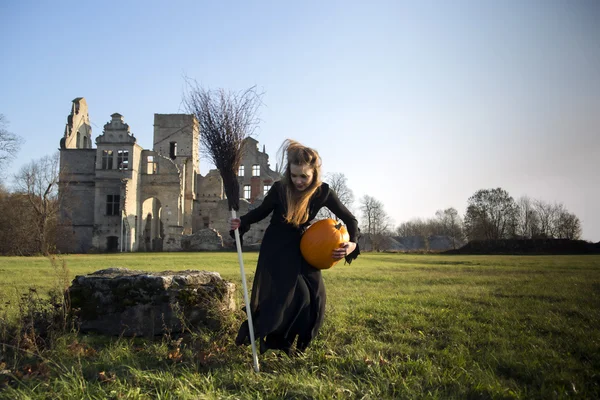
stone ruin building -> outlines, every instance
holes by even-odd
[[[228,225],[229,212],[220,175],[217,170],[210,170],[205,176],[201,175],[199,165],[200,137],[199,124],[193,115],[179,114],[154,114],[153,149],[145,149],[140,146],[121,114],[114,113],[101,134],[95,138],[96,149],[92,147],[92,130],[89,119],[87,103],[84,98],[73,99],[63,138],[60,142],[60,184],[61,198],[60,223],[61,233],[58,247],[60,251],[76,253],[126,251],[182,251],[182,238],[208,230],[221,235],[224,242],[231,244]],[[244,157],[239,171],[240,195],[240,215],[257,205],[280,175],[271,169],[265,148],[260,152],[257,140],[248,137],[244,144]],[[247,243],[260,243],[268,218],[261,224],[257,224],[245,237]]]

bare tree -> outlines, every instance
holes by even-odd
[[[48,254],[49,247],[48,234],[49,224],[56,219],[59,209],[58,193],[59,173],[59,154],[57,152],[50,156],[45,156],[37,160],[32,161],[23,167],[15,176],[15,180],[17,191],[26,197],[32,208],[36,223],[34,237],[37,243],[37,247],[42,254]]]
[[[436,234],[447,236],[451,239],[453,248],[456,249],[458,245],[462,244],[464,240],[463,222],[456,209],[452,207],[442,210],[437,210],[436,215],[440,229]]]
[[[396,235],[403,237],[407,237],[416,236],[422,238],[426,250],[430,250],[430,240],[432,236],[446,236],[452,241],[452,245],[455,249],[464,242],[463,222],[456,209],[451,207],[444,210],[437,210],[435,214],[435,218],[430,218],[425,220],[418,218],[400,224],[396,229]]]
[[[581,238],[581,223],[578,217],[573,214],[569,212],[565,209],[560,212],[556,221],[556,237],[563,239],[569,239],[573,240]]]
[[[539,217],[535,207],[534,201],[527,196],[522,196],[517,201],[516,231],[515,232],[517,237],[526,238],[531,238],[539,236],[540,226]]]
[[[429,250],[430,246],[430,236],[434,235],[439,230],[439,223],[437,220],[431,219],[424,220],[419,218],[415,218],[407,222],[403,222],[396,228],[395,233],[401,237],[420,237],[423,241],[426,250]]]
[[[352,190],[348,186],[346,176],[342,173],[329,173],[325,175],[325,180],[329,186],[337,195],[341,203],[351,211],[354,201],[354,195]],[[335,214],[326,208],[322,208],[315,219],[323,219],[327,218],[336,219]]]
[[[417,219],[413,219],[407,222],[401,223],[396,229],[396,234],[401,237],[420,236],[421,232],[423,231],[422,226],[427,223],[418,217]]]
[[[365,195],[360,199],[363,225],[362,224],[363,231],[371,237],[373,248],[374,250],[379,251],[385,235],[389,235],[392,222],[390,218],[387,214],[384,209],[383,203],[371,196]]]
[[[361,199],[361,208],[363,220],[363,231],[368,234],[381,234],[387,231],[389,227],[389,222],[387,214],[385,213],[383,203],[373,197],[365,194]]]
[[[555,238],[561,238],[560,233],[560,227],[561,219],[562,215],[569,213],[563,203],[555,203],[551,206],[550,221],[550,228],[549,233],[550,237]]]
[[[554,213],[554,209],[553,205],[549,203],[542,200],[534,200],[533,205],[536,214],[538,219],[538,228],[537,237],[542,237],[549,238],[553,237],[552,232],[552,222]]]
[[[579,218],[567,210],[563,203],[554,203],[553,205],[545,204],[544,209],[546,211],[547,225],[547,230],[546,237],[561,239],[579,239],[581,235],[581,224]]]
[[[0,114],[0,171],[3,171],[5,164],[13,158],[19,150],[22,140],[20,137],[12,133],[7,130],[8,122],[3,114]]]
[[[517,207],[512,197],[503,189],[497,188],[495,189],[483,189],[478,191],[468,199],[468,205],[464,220],[466,233],[470,240],[479,239],[500,239],[512,237],[514,233],[515,224],[517,212]]]

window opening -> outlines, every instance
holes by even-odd
[[[175,159],[177,156],[177,142],[170,142],[169,152],[170,156],[171,159]]]
[[[102,169],[112,169],[113,159],[113,151],[111,150],[103,150],[102,153]]]
[[[118,168],[120,170],[129,170],[128,166],[129,160],[128,158],[129,152],[128,150],[118,150],[117,158]]]
[[[106,210],[106,215],[119,215],[120,207],[120,195],[107,195]]]

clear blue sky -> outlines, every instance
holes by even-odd
[[[257,138],[275,162],[275,152],[285,138],[293,138],[317,149],[324,159],[324,172],[344,172],[357,198],[368,194],[382,201],[397,224],[417,217],[431,218],[437,210],[455,206],[464,215],[468,197],[478,189],[503,187],[516,199],[523,195],[551,202],[561,202],[583,221],[583,239],[600,241],[600,27],[600,1],[502,1],[202,1],[38,2],[5,0],[0,3],[0,111],[10,122],[9,129],[27,139],[9,174],[27,162],[53,152],[59,145],[73,98],[86,97],[95,139],[115,111],[122,114],[143,147],[152,148],[153,113],[180,113],[185,74],[207,87],[240,90],[256,84],[265,94]],[[211,167],[204,159],[201,165],[203,175]]]

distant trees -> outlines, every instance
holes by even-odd
[[[523,239],[530,239],[547,238],[576,240],[581,238],[581,222],[576,215],[568,211],[562,203],[549,203],[544,201],[523,196],[516,201],[502,188],[477,190],[469,199],[463,221],[455,207],[437,211],[434,218],[425,219],[413,219],[409,221],[400,223],[395,230],[396,235],[402,237],[418,236],[423,239],[426,249],[429,249],[429,241],[432,236],[447,236],[451,240],[453,249],[462,246],[466,240]]]
[[[581,239],[581,223],[579,219],[576,215],[565,210],[561,210],[556,221],[556,237],[563,239]]]
[[[457,210],[451,207],[444,210],[438,210],[435,214],[435,218],[431,218],[426,220],[418,219],[414,219],[410,221],[401,223],[396,229],[396,235],[402,237],[409,237],[414,236],[421,237],[425,244],[426,249],[429,249],[429,241],[432,236],[447,236],[451,241],[453,248],[458,248],[464,243],[463,222]]]
[[[436,213],[436,217],[439,222],[439,228],[437,234],[446,236],[451,239],[453,250],[463,244],[464,240],[463,220],[462,219],[455,208],[451,207],[444,210],[438,210]]]
[[[416,236],[420,236],[429,229],[424,226],[430,223],[430,221],[424,221],[420,218],[416,218],[409,221],[400,223],[397,227],[395,233],[399,236],[403,237]]]
[[[32,240],[32,233],[35,228],[35,222],[30,203],[24,195],[20,193],[11,193],[3,190],[0,194],[0,254],[5,255],[31,255],[40,253],[38,244],[36,240]]]
[[[517,237],[528,238],[537,237],[539,234],[539,217],[534,206],[533,200],[526,196],[523,196],[517,200],[517,211],[515,225],[515,233]]]
[[[542,200],[532,199],[526,196],[521,197],[515,202],[504,189],[498,188],[477,191],[469,200],[464,222],[466,234],[469,240],[477,240],[515,238],[545,238],[568,239],[581,239],[581,223],[578,217],[568,211],[562,203],[549,203]]]
[[[465,230],[467,236],[469,240],[480,239],[503,239],[515,236],[516,220],[518,213],[518,208],[513,198],[503,189],[498,188],[494,189],[485,189],[479,190],[472,196],[468,200],[468,205],[464,220]]]
[[[25,196],[20,193],[11,193],[5,185],[0,180],[0,254],[32,254],[37,252],[35,243],[31,240],[32,232],[31,228],[34,224],[30,209],[30,205]],[[8,122],[4,115],[0,113],[0,178],[5,178],[3,173],[6,169],[7,164],[15,157],[20,148],[22,141],[20,137],[8,131]]]
[[[557,203],[551,204],[538,199],[533,202],[532,212],[534,216],[534,221],[533,230],[535,234],[530,237],[556,238],[565,239],[579,239],[581,235],[581,223],[578,217],[568,211],[562,203]]]
[[[28,218],[20,217],[21,229],[25,226],[29,237],[28,241],[35,244],[31,250],[44,254],[48,253],[54,241],[54,235],[56,228],[56,223],[59,207],[58,191],[59,173],[59,154],[57,152],[50,156],[45,156],[37,160],[34,160],[23,166],[15,176],[15,183],[17,190],[13,197],[12,202],[17,204],[19,209],[26,213]],[[24,225],[24,221],[29,222]]]
[[[477,190],[469,199],[463,222],[456,209],[452,208],[437,211],[434,218],[425,220],[417,219],[401,223],[396,229],[396,234],[403,237],[414,236],[421,236],[427,245],[429,236],[442,235],[451,238],[454,249],[463,244],[465,240],[487,240],[520,238],[521,239],[551,238],[560,239],[581,239],[581,222],[576,215],[568,211],[562,203],[556,203],[552,204],[544,201],[523,196],[516,201],[502,188]]]

